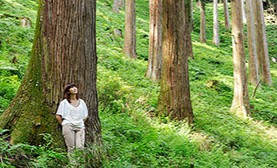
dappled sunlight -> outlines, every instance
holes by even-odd
[[[12,6],[15,7],[25,7],[23,5],[19,3],[14,1],[15,0],[3,0],[7,2]]]
[[[273,126],[269,126],[264,124],[264,121],[258,121],[251,119],[249,121],[249,125],[257,132],[258,132],[260,136],[264,138],[264,140],[268,140],[273,141],[271,142],[275,143],[276,148],[277,146],[277,128]]]
[[[204,43],[198,42],[195,41],[194,43],[193,41],[193,45],[201,47],[214,51],[218,51],[219,49],[217,47],[208,45]]]

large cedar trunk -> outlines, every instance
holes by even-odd
[[[227,0],[223,0],[224,10],[225,25],[226,30],[227,29],[230,29],[230,25],[229,16],[228,4]]]
[[[249,104],[248,91],[246,77],[245,52],[244,54],[244,50],[243,27],[241,4],[241,0],[231,0],[232,16],[232,33],[233,53],[234,75],[234,92],[232,104],[231,109],[230,111],[241,117],[246,118],[249,114]]]
[[[270,71],[270,66],[268,52],[267,40],[266,36],[266,32],[264,16],[264,12],[263,7],[262,0],[257,0],[253,1],[253,6],[255,13],[255,19],[256,41],[257,56],[258,58],[259,69],[263,83],[267,83],[265,84],[271,85],[272,83]]]
[[[135,58],[137,57],[136,52],[136,15],[135,0],[126,0],[125,11],[125,29],[124,48],[124,52],[127,57],[131,58]]]
[[[174,119],[181,120],[186,119],[190,123],[192,123],[193,115],[190,97],[189,77],[188,68],[188,54],[186,49],[187,42],[186,42],[189,38],[185,32],[187,27],[186,24],[187,14],[185,17],[185,6],[184,1],[174,0],[164,0],[163,4],[163,57],[162,73],[161,82],[161,87],[158,105],[158,111],[160,115],[165,115],[170,117]]]
[[[246,6],[247,24],[247,36],[249,59],[249,80],[251,84],[256,85],[257,85],[259,80],[258,71],[258,64],[257,57],[255,33],[254,20],[254,13],[252,5],[252,0],[246,0]]]
[[[96,86],[96,64],[97,60],[96,51],[95,31],[96,11],[96,0],[79,0],[81,1],[70,0],[66,1],[58,0],[53,3],[50,1],[40,1],[37,23],[35,39],[33,46],[31,59],[27,71],[16,96],[13,100],[9,108],[0,116],[0,128],[5,128],[11,130],[11,137],[10,141],[13,143],[28,142],[32,144],[38,144],[42,143],[42,138],[41,133],[50,133],[53,138],[53,145],[65,148],[60,126],[56,120],[55,115],[59,101],[63,99],[63,88],[66,83],[71,82],[76,83],[79,89],[80,96],[87,104],[89,112],[88,120],[86,124],[87,128],[87,143],[97,143],[101,141],[101,127],[98,115],[98,104]]]
[[[205,2],[204,2],[201,0],[199,0],[200,16],[200,42],[205,43],[207,42],[206,37],[206,23],[205,8]]]
[[[217,46],[219,46],[219,33],[218,18],[218,0],[213,0],[213,43]]]
[[[150,21],[149,40],[149,47],[148,66],[146,76],[150,79],[154,81],[158,81],[159,80],[161,75],[162,55],[162,0],[150,0],[149,4],[150,14]]]

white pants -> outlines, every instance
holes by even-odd
[[[62,131],[65,141],[67,148],[68,153],[71,153],[74,149],[75,148],[81,149],[84,148],[85,138],[85,129],[83,128],[75,128],[71,126],[69,125],[71,124],[69,124],[63,125],[62,130]]]

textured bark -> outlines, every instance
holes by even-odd
[[[150,23],[149,42],[149,47],[148,66],[146,76],[153,81],[157,81],[159,80],[161,75],[162,55],[162,0],[150,0],[149,4],[150,14]]]
[[[252,0],[246,0],[247,26],[248,51],[249,55],[249,80],[251,84],[256,85],[257,85],[259,81],[258,68],[258,62],[257,57],[255,33],[254,20],[254,13],[252,5]]]
[[[256,46],[258,58],[259,69],[261,76],[262,82],[268,84],[268,85],[272,85],[272,81],[270,71],[270,66],[268,53],[268,49],[266,36],[266,32],[264,16],[264,12],[263,7],[262,0],[256,0],[254,1],[253,2],[253,8],[255,12],[255,19],[256,41]]]
[[[244,54],[243,28],[241,4],[241,0],[231,0],[232,16],[232,32],[233,54],[234,76],[234,92],[232,104],[231,109],[230,111],[241,117],[246,118],[249,114],[249,101],[247,84],[246,77],[245,52]]]
[[[226,30],[227,29],[230,29],[230,24],[229,15],[228,4],[227,0],[223,0],[224,10],[225,25]]]
[[[185,6],[184,1],[174,0],[164,0],[163,3],[163,61],[162,69],[161,87],[158,105],[158,109],[159,115],[165,115],[170,117],[174,119],[181,120],[185,119],[191,124],[193,120],[193,115],[190,97],[189,75],[188,70],[188,61],[187,44],[186,40],[190,40],[186,35],[186,21],[185,10]]]
[[[219,46],[219,34],[218,19],[218,0],[213,0],[213,43],[217,46]]]
[[[124,52],[127,57],[131,58],[135,58],[137,57],[136,52],[136,15],[135,0],[126,0],[125,11],[125,31],[124,48]]]
[[[51,1],[40,1],[39,13],[38,15],[35,40],[33,46],[31,59],[27,71],[17,94],[10,106],[0,117],[0,128],[6,128],[12,130],[11,139],[11,143],[28,142],[32,144],[40,144],[42,139],[41,133],[50,133],[53,138],[54,146],[62,147],[64,140],[62,137],[61,129],[56,120],[55,115],[59,101],[63,99],[63,88],[66,83],[73,82],[77,84],[80,93],[80,97],[86,102],[89,111],[89,115],[87,123],[87,143],[97,143],[101,141],[101,127],[98,115],[98,104],[96,86],[96,64],[97,60],[96,51],[95,31],[96,11],[96,0],[82,0],[78,1],[72,0],[65,1],[59,0]]]
[[[207,42],[206,35],[206,23],[205,8],[205,2],[202,2],[202,0],[199,0],[200,16],[200,42],[205,43]]]

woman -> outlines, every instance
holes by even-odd
[[[67,148],[68,153],[72,152],[74,148],[78,148],[80,149],[84,148],[85,138],[85,127],[84,122],[86,119],[88,115],[88,111],[87,107],[85,103],[82,99],[79,98],[78,94],[78,90],[75,84],[74,83],[70,83],[65,86],[64,93],[65,99],[60,102],[56,115],[56,117],[58,121],[62,126],[62,131],[65,141]]]

